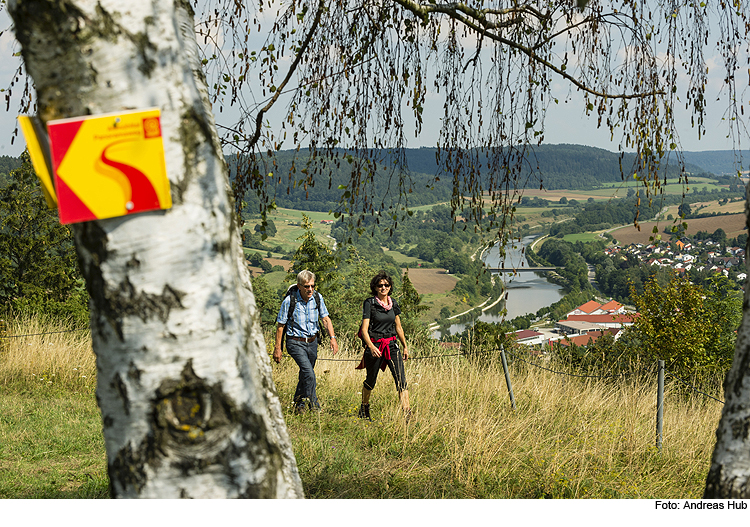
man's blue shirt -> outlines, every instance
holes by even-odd
[[[308,302],[304,302],[299,291],[295,291],[296,301],[293,316],[293,320],[287,329],[287,335],[297,337],[304,337],[308,338],[317,334],[318,330],[318,310],[314,293]],[[291,294],[283,299],[277,319],[278,324],[286,325],[291,298]],[[323,318],[329,315],[322,296],[318,294],[321,304],[320,314]]]

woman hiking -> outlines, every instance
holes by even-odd
[[[370,285],[372,296],[363,302],[363,316],[360,333],[365,346],[363,359],[357,369],[365,368],[367,373],[362,392],[362,403],[357,417],[372,421],[370,414],[370,395],[376,384],[379,371],[389,368],[394,379],[401,406],[408,422],[411,414],[404,363],[408,358],[407,346],[399,315],[401,311],[396,301],[390,296],[393,288],[393,280],[387,273],[381,271],[372,278]]]

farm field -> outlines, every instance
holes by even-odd
[[[626,197],[629,189],[637,190],[643,186],[640,182],[628,181],[601,187],[596,189],[582,191],[561,189],[552,190],[533,188],[524,190],[522,195],[531,198],[538,197],[557,203],[562,196],[570,200],[587,201],[589,197],[599,201]],[[690,178],[687,188],[676,180],[668,180],[666,185],[662,187],[665,194],[681,195],[690,191],[694,188],[702,189],[706,188],[709,192],[715,189],[727,188],[716,184],[710,179],[700,177]]]
[[[445,269],[409,269],[409,277],[415,289],[421,294],[444,294],[453,290],[458,280],[454,275],[447,274]]]
[[[382,248],[386,255],[392,257],[399,265],[403,266],[405,265],[411,268],[423,263],[427,263],[425,261],[415,257],[410,257],[398,251],[389,250],[388,248],[382,246]]]
[[[714,200],[715,201],[699,202],[691,205],[692,213],[714,213],[712,212],[727,214],[727,213],[734,214],[744,213],[745,209],[745,200],[738,200],[721,206],[718,201]]]
[[[694,234],[701,231],[712,233],[720,228],[724,230],[728,238],[733,238],[745,232],[746,220],[744,214],[731,214],[733,215],[685,220],[688,225],[687,234]],[[668,226],[672,225],[671,221],[655,222],[651,221],[641,223],[639,232],[633,225],[622,227],[609,231],[621,245],[628,245],[632,243],[638,243],[645,244],[649,243],[649,237],[656,235],[651,231],[655,225],[662,237],[667,237],[663,231]]]
[[[453,313],[465,310],[467,306],[460,301],[455,295],[448,294],[455,286],[458,280],[454,275],[446,274],[445,269],[417,269],[409,269],[409,277],[412,284],[422,298],[422,305],[429,309],[420,317],[426,321],[434,321],[438,319],[441,310],[446,307]]]
[[[588,233],[569,234],[564,236],[563,240],[573,243],[580,241],[586,243],[594,241],[600,238],[601,234],[596,232],[586,232]]]
[[[273,221],[277,229],[276,235],[265,240],[265,244],[274,248],[280,246],[286,252],[293,250],[299,245],[298,238],[304,234],[301,224],[303,214],[307,215],[312,222],[314,232],[319,241],[333,247],[334,241],[330,236],[331,225],[320,223],[325,220],[334,220],[333,216],[327,212],[317,212],[278,208],[267,215],[268,219]],[[246,220],[244,228],[254,233],[254,227],[260,223],[260,218]]]

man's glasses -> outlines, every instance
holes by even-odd
[[[314,283],[313,285],[303,285],[302,288],[307,289],[314,289],[315,287]]]

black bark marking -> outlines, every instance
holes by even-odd
[[[95,84],[95,73],[89,67],[84,57],[85,51],[89,49],[90,32],[86,30],[90,22],[82,11],[71,2],[63,0],[52,2],[41,0],[25,0],[14,4],[10,14],[14,17],[16,37],[21,44],[21,51],[27,71],[35,81],[39,114],[44,122],[55,118],[85,115],[91,113],[83,102],[80,94],[85,93],[87,87]],[[54,60],[59,66],[55,73],[50,72],[46,77],[34,68],[35,64],[48,63]]]
[[[126,264],[127,269],[138,269],[140,266],[140,262],[136,257],[134,253]]]
[[[127,374],[128,378],[140,384],[140,380],[142,371],[139,369],[132,360],[129,365],[128,373]]]
[[[113,328],[119,339],[123,341],[121,317],[112,307],[107,299],[105,283],[100,266],[109,259],[110,253],[107,247],[107,233],[94,221],[73,225],[79,263],[79,267],[85,279],[87,291],[96,310],[92,310],[92,315],[97,312],[100,317],[92,317],[92,325],[96,324],[99,329],[98,334],[102,336],[106,335],[101,326],[105,321]],[[84,254],[88,255],[89,259],[83,258]]]
[[[157,401],[155,407],[155,418],[158,428],[167,434],[161,438],[175,445],[193,445],[207,440],[207,432],[220,429],[232,423],[233,412],[226,399],[219,386],[209,386],[194,373],[191,359],[183,369],[180,379],[163,381],[157,392]]]
[[[707,482],[703,497],[705,499],[746,499],[750,498],[750,478],[739,479],[737,476],[729,478],[724,475],[723,466],[714,464],[711,468],[707,477]]]
[[[115,252],[107,249],[107,234],[95,221],[74,225],[75,240],[79,247],[79,265],[86,280],[86,287],[97,312],[102,315],[93,321],[98,325],[105,321],[112,327],[120,340],[124,341],[122,325],[124,317],[134,315],[145,321],[154,317],[165,323],[172,309],[183,307],[181,301],[186,294],[169,286],[165,285],[160,295],[149,294],[136,290],[127,277],[120,284],[118,289],[109,288],[102,274],[101,267]],[[127,269],[137,269],[141,264],[134,253],[125,265]],[[80,257],[83,253],[89,255],[88,259]],[[100,329],[99,334],[105,335]]]
[[[228,241],[221,242],[214,242],[212,246],[212,251],[216,254],[225,254],[230,251],[232,246],[232,242]]]
[[[112,388],[116,391],[123,404],[123,408],[126,416],[130,415],[130,404],[127,387],[121,377],[118,372],[111,383]]]
[[[746,375],[750,375],[750,352],[747,352],[739,354],[739,364],[733,364],[732,368],[727,376],[724,387],[726,392],[732,392],[738,397],[742,396],[743,383]],[[745,302],[750,301],[747,294],[745,296]],[[746,307],[745,310],[746,313],[750,312],[750,308]]]
[[[186,294],[165,285],[160,295],[149,294],[141,291],[137,291],[127,277],[116,291],[110,290],[105,293],[106,299],[109,304],[109,308],[123,317],[133,315],[137,316],[145,322],[152,318],[156,318],[163,322],[167,321],[171,310],[177,308],[183,308],[181,301]]]
[[[151,42],[147,34],[140,32],[130,37],[133,43],[141,60],[138,69],[146,78],[149,78],[156,67],[157,63],[151,56],[156,54],[157,50],[156,46]]]
[[[223,474],[240,497],[271,498],[276,496],[276,478],[283,465],[283,459],[279,447],[268,438],[263,418],[244,405],[239,406],[222,391],[221,383],[210,385],[193,371],[192,361],[187,361],[178,379],[164,380],[153,396],[150,428],[151,432],[135,450],[129,445],[119,452],[110,467],[110,479],[120,487],[112,486],[112,496],[116,497],[117,488],[130,489],[138,493],[146,483],[145,465],[157,469],[166,460],[186,478],[208,472]],[[250,484],[237,471],[238,459],[247,459],[266,475],[262,481]],[[183,488],[179,495],[187,498]],[[242,441],[234,440],[239,435]]]
[[[145,470],[145,465],[154,463],[153,459],[146,459],[151,449],[142,445],[137,449],[133,449],[130,443],[120,450],[114,460],[109,467],[110,483],[109,487],[111,497],[115,498],[119,497],[118,487],[123,490],[131,488],[137,493],[141,492],[147,482],[147,478]]]
[[[180,181],[171,182],[173,204],[179,204],[183,202],[183,196],[189,184],[196,181],[198,174],[196,168],[201,160],[210,164],[216,162],[217,153],[213,153],[213,156],[207,156],[205,150],[207,145],[213,145],[213,136],[211,126],[204,111],[198,107],[186,104],[186,110],[182,113],[179,131],[180,140],[183,150],[184,178]],[[208,174],[213,173],[209,167]],[[206,178],[206,174],[200,177]]]
[[[731,426],[733,439],[737,440],[739,439],[743,440],[747,440],[750,433],[750,416],[747,416],[743,419],[733,419],[729,422]]]

